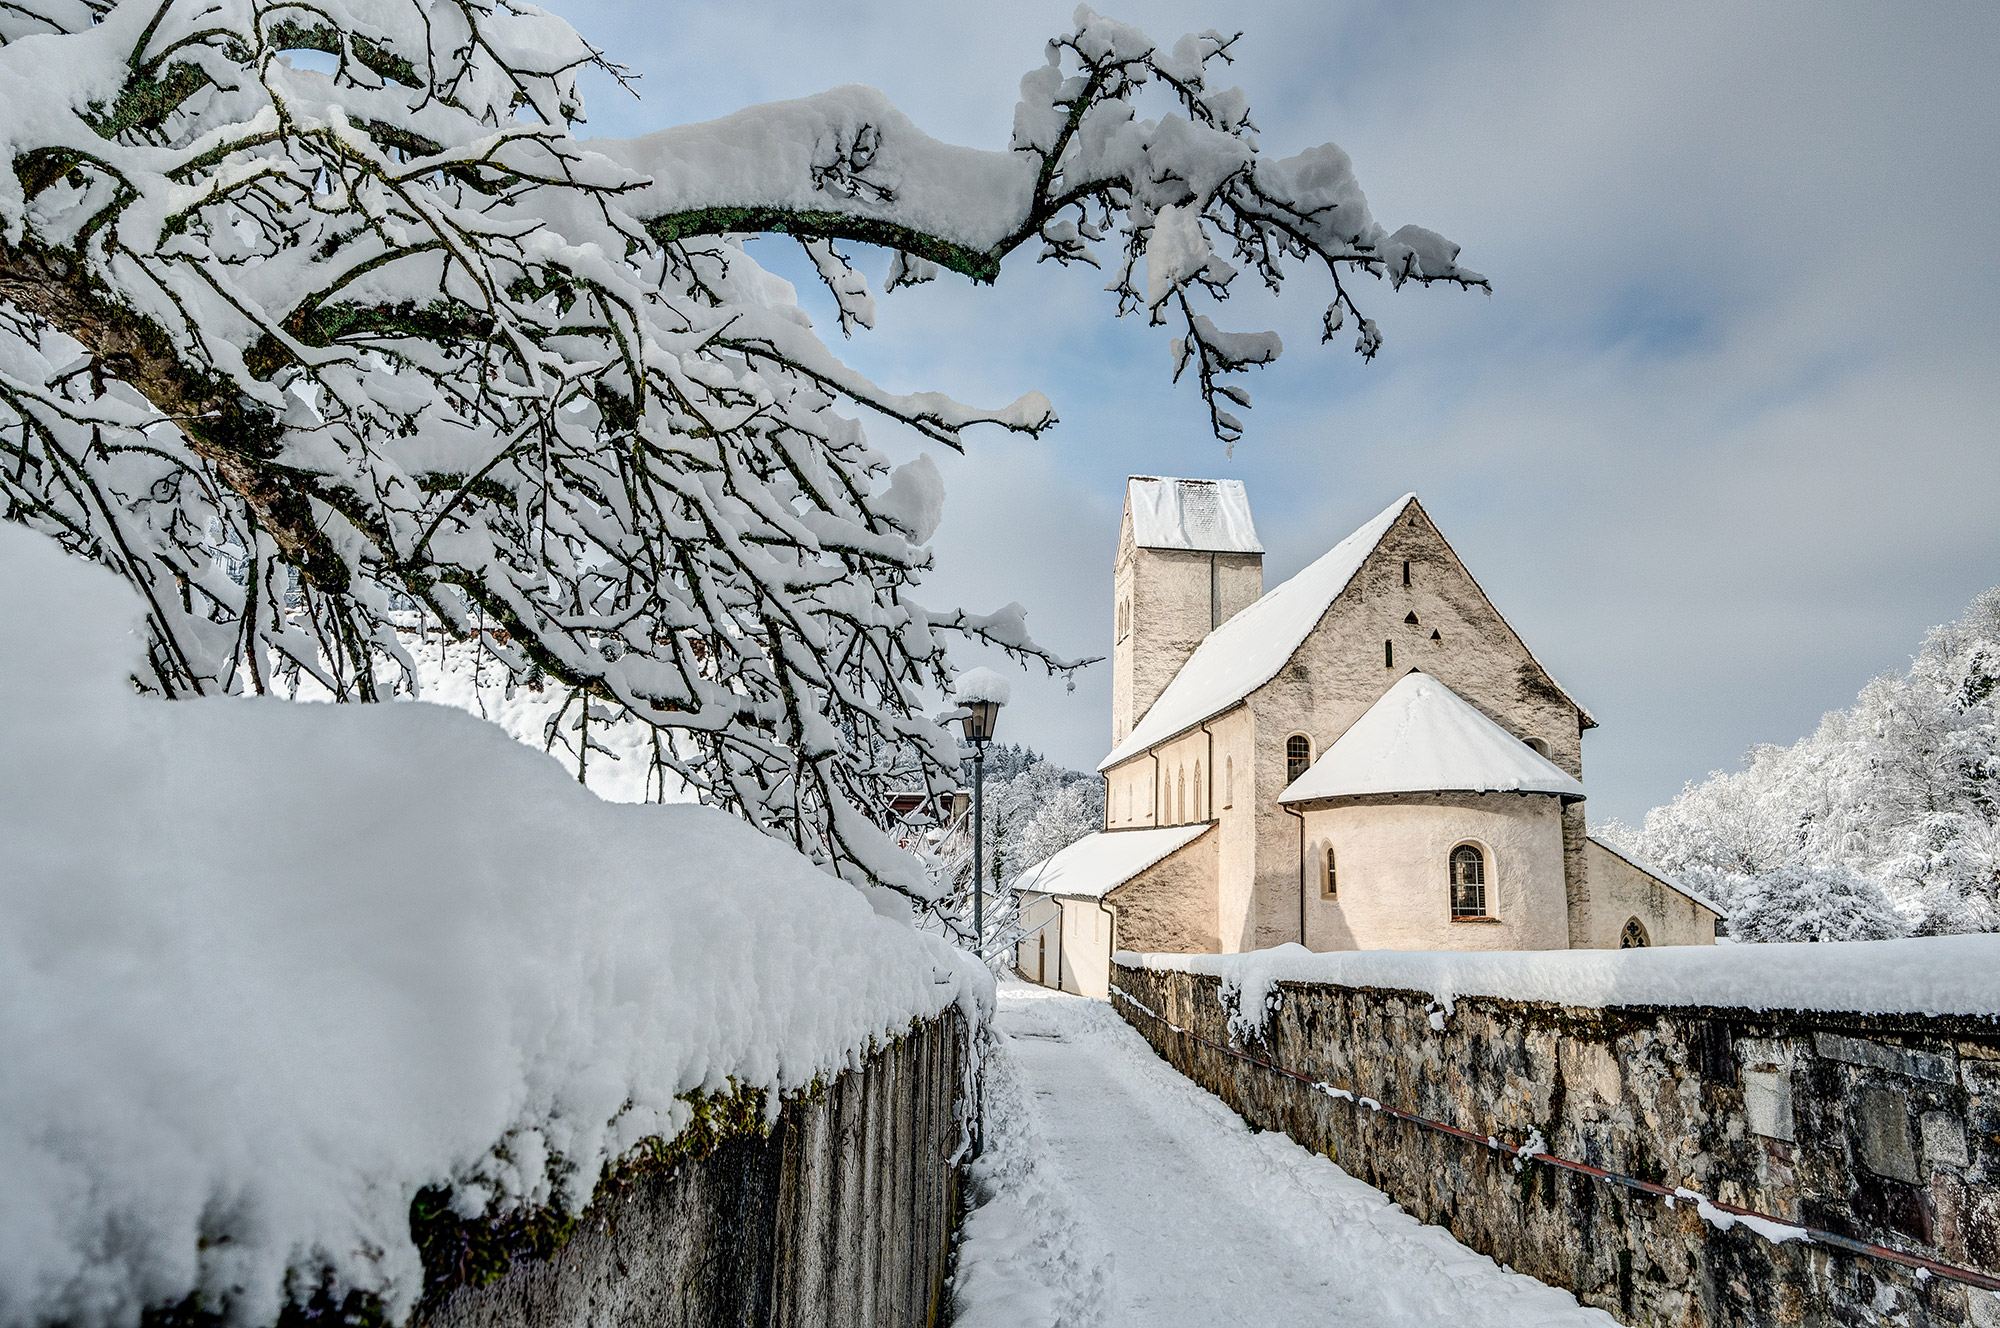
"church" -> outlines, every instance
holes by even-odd
[[[1241,481],[1131,477],[1113,573],[1113,746],[1098,768],[1107,783],[1105,827],[1016,877],[1025,934],[1016,951],[1018,972],[1049,987],[1104,996],[1113,952],[1224,953],[1296,943],[1316,951],[1352,949],[1522,950],[1714,943],[1717,909],[1657,871],[1586,834],[1582,738],[1597,722],[1550,674],[1487,597],[1413,493],[1397,500],[1287,582],[1264,592],[1261,549]]]

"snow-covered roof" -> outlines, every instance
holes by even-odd
[[[1013,883],[1019,891],[1070,897],[1100,898],[1193,841],[1212,827],[1207,823],[1171,827],[1097,832],[1087,836],[1023,872]]]
[[[1588,835],[1589,840],[1635,869],[1653,878],[1662,884],[1721,917],[1727,919],[1728,911],[1709,898],[1684,886],[1674,877],[1650,861],[1625,850],[1595,835]]]
[[[1398,681],[1336,741],[1279,799],[1280,803],[1298,803],[1348,795],[1448,791],[1546,793],[1577,801],[1585,797],[1582,784],[1430,675],[1414,671]]]
[[[1217,552],[1263,553],[1253,525],[1247,494],[1242,481],[1134,476],[1128,479],[1127,503],[1132,517],[1134,541],[1138,547]]]
[[[1312,564],[1216,628],[1202,642],[1140,722],[1097,768],[1104,771],[1230,708],[1275,676],[1301,645],[1395,521],[1417,496],[1410,492],[1394,502]]]

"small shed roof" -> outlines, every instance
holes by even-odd
[[[1190,825],[1093,833],[1021,873],[1013,883],[1019,891],[1068,897],[1100,898],[1193,841],[1211,828],[1209,822]]]
[[[1132,518],[1134,541],[1138,547],[1217,552],[1263,553],[1255,530],[1243,481],[1130,476],[1127,499]]]
[[[1510,733],[1432,676],[1414,671],[1398,681],[1335,742],[1278,800],[1287,804],[1361,794],[1453,791],[1547,793],[1578,801],[1586,795],[1580,782]]]

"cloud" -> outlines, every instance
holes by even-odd
[[[850,360],[887,383],[996,404],[1038,387],[1054,400],[1063,425],[1042,441],[977,436],[967,457],[938,457],[949,487],[931,598],[985,609],[1019,599],[1039,637],[1070,654],[1109,653],[1110,563],[1124,475],[1134,472],[1237,476],[1248,483],[1275,585],[1401,491],[1416,487],[1483,583],[1541,655],[1605,723],[1585,748],[1592,814],[1632,817],[1760,741],[1791,741],[2000,575],[2000,461],[1990,397],[1999,375],[1999,116],[1989,88],[2000,10],[1967,4],[1907,11],[1858,5],[1109,4],[1099,6],[1163,39],[1212,26],[1246,30],[1229,78],[1247,89],[1267,151],[1288,153],[1330,137],[1351,152],[1378,218],[1436,228],[1495,280],[1493,296],[1362,287],[1388,342],[1373,365],[1316,342],[1323,288],[1304,272],[1282,302],[1252,294],[1229,309],[1231,326],[1280,330],[1288,356],[1251,379],[1250,431],[1231,459],[1206,433],[1194,393],[1169,387],[1165,332],[1113,320],[1096,276],[1014,259],[993,290],[950,278],[884,299],[879,330],[843,346]],[[620,134],[853,81],[876,84],[935,135],[988,148],[1004,144],[1018,80],[1068,18],[1068,6],[681,4],[670,10],[598,0],[558,7],[645,77],[642,104],[596,92],[593,128]],[[1010,734],[1087,769],[1109,744],[1108,677],[1101,666],[1072,694],[1024,683],[1009,711]],[[917,450],[891,427],[870,428],[899,459]],[[820,326],[832,313],[800,280]]]

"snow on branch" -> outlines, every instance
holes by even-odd
[[[617,715],[654,729],[661,772],[852,877],[925,893],[923,877],[883,832],[887,773],[915,765],[936,788],[955,780],[957,756],[924,707],[951,679],[947,642],[970,635],[1064,676],[1081,666],[1034,643],[1013,607],[985,618],[915,605],[940,498],[912,474],[899,489],[860,421],[879,414],[956,449],[974,424],[1034,433],[1055,421],[1039,392],[995,410],[882,389],[840,361],[740,238],[782,232],[802,242],[837,300],[843,334],[874,324],[876,299],[835,243],[891,249],[890,290],[952,270],[989,282],[1019,245],[1106,271],[1120,311],[1177,318],[1217,435],[1233,440],[1249,397],[1227,378],[1277,356],[1275,336],[1225,332],[1204,312],[1246,267],[1274,289],[1291,257],[1323,266],[1334,286],[1329,330],[1355,309],[1347,278],[1484,285],[1435,234],[1376,225],[1344,154],[1330,145],[1278,162],[1258,154],[1246,98],[1210,84],[1235,39],[1207,33],[1165,49],[1085,9],[1025,80],[1009,147],[989,152],[937,143],[870,89],[852,87],[628,140],[578,140],[580,72],[624,73],[558,18],[518,0],[13,0],[0,15],[0,438],[3,512],[124,575],[148,604],[150,686],[172,696],[246,692],[374,700],[415,690],[418,677],[398,633],[417,614],[480,646],[515,676],[546,678],[575,694],[576,712],[551,738],[593,755],[592,715]],[[1138,118],[1148,88],[1168,109]]]

